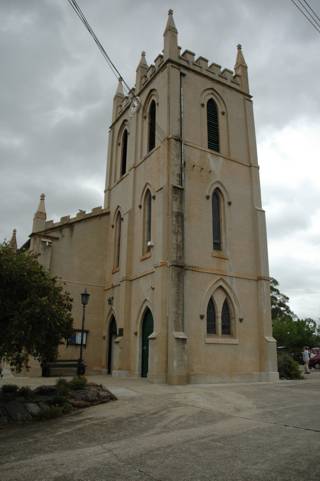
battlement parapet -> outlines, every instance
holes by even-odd
[[[84,219],[88,219],[95,216],[108,213],[108,211],[104,210],[102,206],[100,206],[92,208],[90,212],[87,212],[83,210],[79,210],[75,216],[71,217],[70,215],[64,216],[61,217],[59,221],[55,222],[51,220],[46,221],[45,226],[46,230],[64,226],[68,224],[71,224],[76,222],[81,221]]]
[[[179,57],[179,61],[185,63],[190,67],[211,77],[212,78],[217,78],[218,80],[230,85],[234,88],[240,88],[240,77],[234,71],[227,68],[221,69],[221,66],[215,63],[211,63],[208,67],[208,61],[205,57],[199,56],[195,61],[195,54],[189,50],[185,50]]]
[[[195,53],[189,50],[185,50],[179,58],[185,61],[189,64],[193,64],[195,61]]]
[[[216,79],[220,82],[230,85],[232,88],[241,89],[241,77],[233,71],[227,68],[222,69],[220,65],[213,62],[209,65],[208,59],[200,55],[196,60],[196,54],[186,48],[181,55],[181,47],[177,46],[178,53],[177,60],[174,61],[187,67]],[[159,54],[155,59],[153,64],[150,65],[147,69],[141,80],[139,91],[145,87],[153,77],[154,77],[164,64],[164,58],[163,54]],[[127,109],[130,105],[133,97],[136,95],[134,89],[132,89],[127,96],[124,97],[117,109],[117,118],[119,118]],[[141,94],[137,91],[137,95]]]
[[[147,75],[146,76],[148,81],[151,77],[152,77],[156,70],[156,68],[154,64],[151,64],[148,69],[147,71]]]
[[[201,56],[199,56],[197,60],[196,59],[195,64],[200,66],[203,69],[208,69],[208,59],[205,58]]]
[[[229,82],[231,82],[233,78],[234,74],[230,69],[225,68],[221,73],[220,76],[225,80]]]
[[[163,55],[161,54],[159,54],[154,61],[154,64],[157,71],[163,62]]]
[[[211,63],[208,69],[209,72],[215,75],[220,75],[221,73],[221,67],[220,65],[215,63]]]

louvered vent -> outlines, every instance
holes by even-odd
[[[219,139],[219,132],[218,111],[217,106],[214,100],[210,99],[207,104],[207,117],[208,139],[208,148],[215,151],[220,152]]]
[[[148,152],[149,152],[155,147],[156,143],[156,105],[154,100],[153,100],[150,105],[148,117],[148,146]]]

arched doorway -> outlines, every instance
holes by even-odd
[[[107,373],[110,374],[112,373],[113,350],[113,346],[114,340],[117,336],[117,329],[116,322],[114,317],[113,315],[109,322],[108,337],[108,343],[107,364]]]
[[[141,377],[147,377],[148,373],[149,355],[149,337],[153,331],[153,317],[151,311],[148,309],[146,309],[143,319],[142,323],[141,340]]]

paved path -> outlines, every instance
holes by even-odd
[[[56,420],[28,425],[11,427],[0,430],[0,481],[207,481],[311,481],[320,479],[320,372],[313,372],[305,381],[286,381],[275,384],[268,383],[176,386],[153,385],[143,380],[126,380],[100,376],[89,378],[103,384],[118,396],[118,401],[88,409]],[[42,383],[42,379],[28,381],[34,385]],[[25,384],[25,379],[19,378],[19,384]]]

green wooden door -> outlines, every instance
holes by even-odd
[[[108,334],[108,343],[107,364],[107,370],[108,374],[112,374],[112,368],[113,348],[113,342],[117,335],[117,328],[115,319],[112,315],[112,319],[110,320]]]
[[[141,338],[142,342],[141,350],[142,348],[141,361],[141,376],[146,378],[148,373],[149,351],[149,337],[153,331],[153,317],[151,312],[149,309],[145,312],[142,324],[142,334]]]

